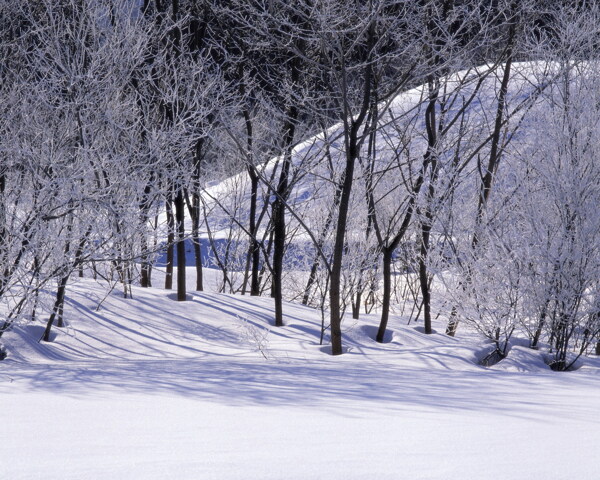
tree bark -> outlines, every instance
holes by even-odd
[[[346,163],[344,173],[344,177],[341,190],[338,218],[336,227],[330,281],[330,320],[332,351],[332,355],[339,355],[343,353],[342,349],[341,316],[341,274],[345,243],[345,237],[350,199],[353,182],[355,163],[358,156],[358,145],[357,138],[359,125],[353,121],[349,134],[349,139],[347,143]]]
[[[166,266],[165,285],[165,289],[170,290],[172,289],[173,279],[174,254],[175,224],[175,220],[173,215],[172,202],[170,195],[165,204],[166,210],[167,226],[168,230],[167,239],[167,255]]]
[[[52,327],[55,321],[56,321],[59,328],[63,327],[63,319],[64,301],[67,283],[68,279],[68,275],[64,275],[60,280],[54,305],[52,313],[47,323],[42,340],[46,342],[50,342],[50,336]]]
[[[291,106],[288,112],[286,124],[284,127],[284,158],[281,167],[281,171],[275,198],[273,205],[273,231],[274,235],[273,252],[273,276],[272,283],[273,287],[272,292],[274,298],[275,308],[275,326],[283,326],[282,287],[283,263],[285,250],[286,232],[285,209],[284,201],[289,197],[289,175],[292,159],[292,147],[295,135],[296,123],[298,116],[298,110],[295,106]],[[299,79],[298,67],[295,61],[292,67],[292,78],[296,83]]]
[[[185,227],[184,223],[185,215],[185,204],[183,188],[179,186],[175,200],[176,229],[177,233],[177,239],[176,243],[177,251],[177,301],[186,301],[186,257],[184,237],[185,235]]]
[[[383,286],[382,309],[381,319],[376,339],[376,342],[383,343],[389,317],[391,294],[391,266],[393,249],[389,248],[384,248],[382,253],[383,258],[382,262],[383,272]]]
[[[439,81],[434,78],[430,78],[428,83],[429,89],[429,103],[426,112],[426,126],[428,141],[428,148],[425,159],[425,169],[429,168],[429,184],[427,190],[425,210],[421,223],[421,240],[419,260],[419,278],[423,301],[424,323],[425,334],[432,334],[431,315],[431,296],[429,276],[427,270],[427,260],[430,244],[430,235],[433,219],[432,204],[435,194],[435,184],[437,180],[438,168],[437,135],[439,126],[437,121],[436,108],[439,92]]]
[[[192,239],[194,251],[196,274],[196,291],[203,291],[203,276],[202,253],[201,244],[199,236],[200,208],[200,202],[199,193],[194,192],[192,196]]]
[[[148,249],[145,236],[143,236],[141,240],[141,253],[142,251],[141,260],[141,273],[140,284],[142,288],[146,288],[151,287],[151,266],[148,260]]]
[[[259,274],[260,258],[260,247],[257,239],[258,229],[256,218],[258,185],[258,178],[254,171],[252,166],[251,183],[251,193],[250,216],[250,248],[249,252],[251,261],[251,271],[250,280],[251,284],[250,291],[251,296],[258,296],[260,293]]]
[[[282,165],[282,170],[277,191],[277,197],[274,202],[273,209],[274,227],[273,231],[274,235],[273,252],[273,274],[272,283],[273,287],[272,292],[275,304],[275,326],[283,326],[282,295],[282,287],[283,261],[285,249],[286,226],[285,221],[285,208],[282,200],[287,197],[289,171],[291,162],[291,149],[285,155],[284,161]],[[294,127],[289,126],[293,130]]]
[[[433,333],[431,319],[431,297],[429,277],[427,271],[427,267],[426,260],[429,247],[430,225],[426,224],[422,224],[422,231],[421,246],[419,260],[419,278],[423,304],[424,322],[424,330],[427,335]]]

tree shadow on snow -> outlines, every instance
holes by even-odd
[[[372,362],[350,360],[351,355],[344,355],[341,360],[315,361],[298,364],[252,361],[228,357],[216,359],[147,360],[103,363],[98,362],[64,363],[31,367],[23,365],[9,373],[13,381],[25,384],[33,391],[45,390],[74,396],[101,395],[111,393],[173,394],[232,405],[314,406],[329,408],[351,416],[357,413],[356,408],[365,409],[365,403],[389,411],[410,411],[417,407],[433,407],[450,410],[489,411],[514,417],[536,418],[541,405],[560,408],[564,399],[545,395],[549,387],[544,382],[560,383],[552,387],[553,391],[568,391],[572,381],[589,384],[590,376],[580,378],[560,376],[511,374],[484,370],[471,372],[415,369],[389,365],[379,371]],[[576,407],[572,406],[569,415],[577,415]]]

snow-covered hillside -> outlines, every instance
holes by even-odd
[[[0,13],[0,479],[344,479],[599,479],[600,397],[600,0],[580,2],[452,0],[303,1],[1,0]]]
[[[67,328],[57,329],[51,343],[36,343],[42,333],[39,326],[17,327],[6,334],[9,358],[0,363],[0,402],[3,412],[0,463],[3,478],[18,479],[144,478],[261,479],[373,478],[450,479],[480,478],[491,475],[508,478],[597,479],[596,449],[600,438],[600,360],[585,358],[577,371],[565,373],[551,372],[537,352],[514,345],[507,359],[488,369],[477,364],[488,346],[465,328],[453,339],[442,334],[424,335],[419,325],[406,325],[405,319],[393,317],[388,343],[378,344],[373,340],[378,318],[371,316],[345,323],[346,355],[333,357],[319,344],[320,316],[316,310],[290,304],[286,306],[288,326],[272,328],[272,299],[194,292],[189,302],[176,302],[171,294],[159,289],[133,289],[133,299],[123,299],[116,291],[105,298],[104,288],[86,278],[72,287],[66,306]],[[435,325],[441,333],[446,325]]]
[[[385,343],[374,341],[380,318],[376,313],[343,323],[345,355],[332,357],[327,328],[320,343],[322,324],[328,325],[327,313],[291,302],[285,305],[285,327],[273,327],[273,299],[214,293],[222,287],[221,272],[205,268],[206,292],[189,292],[187,302],[177,302],[173,291],[132,286],[132,299],[124,299],[118,289],[107,294],[107,284],[73,277],[67,293],[64,328],[53,327],[51,342],[40,342],[46,318],[18,321],[1,337],[8,357],[0,363],[0,403],[3,413],[0,470],[4,479],[148,478],[200,479],[463,479],[499,476],[514,479],[598,479],[596,453],[600,435],[600,358],[582,356],[571,372],[555,373],[547,366],[549,345],[533,351],[519,330],[510,329],[508,356],[489,368],[481,364],[496,348],[465,323],[454,338],[445,335],[448,307],[435,297],[434,335],[424,335],[422,325],[400,314],[391,316]],[[307,274],[298,246],[308,242],[298,219],[323,231],[339,172],[323,163],[325,149],[336,168],[343,156],[343,148],[335,142],[336,126],[327,132],[297,146],[293,166],[301,176],[289,199],[298,217],[291,217],[290,229],[298,228],[288,246],[288,281],[304,285]],[[249,193],[246,174],[237,175],[204,190],[213,232],[199,232],[206,260],[209,241],[240,248],[239,256],[244,260],[248,243],[239,226],[247,222]],[[398,179],[387,171],[400,138],[390,123],[379,130],[381,206],[398,203],[411,192],[387,188]],[[409,91],[394,100],[389,115],[408,118],[424,105],[424,88]],[[531,87],[536,64],[519,64],[509,93],[513,106]],[[496,80],[488,79],[465,122],[492,108],[496,94]],[[412,158],[423,158],[424,138],[411,130]],[[228,274],[239,283],[243,266],[233,260]],[[355,215],[348,232],[363,231],[364,216]],[[383,214],[392,231],[401,217],[384,209]],[[353,203],[360,204],[363,193],[360,168]],[[263,177],[276,173],[276,160],[260,167]],[[399,286],[413,275],[408,269],[395,277]],[[498,291],[485,303],[493,308],[502,293]],[[513,142],[527,148],[528,136],[524,134]],[[162,283],[162,271],[155,269],[155,284]],[[268,190],[263,184],[262,203],[269,200]],[[188,271],[188,285],[194,284],[193,271]],[[474,146],[478,136],[487,133],[472,131]],[[474,210],[464,216],[474,221]],[[436,293],[446,287],[435,283]],[[350,265],[349,274],[361,270]],[[471,186],[468,196],[478,194]]]
[[[361,158],[356,167],[350,210],[354,212],[349,229],[358,233],[366,230],[365,181],[371,174],[371,188],[382,228],[393,232],[401,222],[400,207],[413,192],[414,183],[420,171],[420,164],[428,149],[425,120],[429,92],[426,84],[401,92],[390,101],[380,103],[381,110],[370,153],[366,144],[370,126],[366,124],[360,134],[364,136]],[[286,204],[293,213],[288,213],[289,229],[294,232],[294,242],[310,243],[309,229],[316,239],[326,227],[328,213],[335,201],[336,192],[344,175],[345,157],[344,124],[339,122],[320,133],[297,143],[293,148],[290,172],[290,192]],[[442,186],[456,173],[457,165],[450,165],[458,151],[465,159],[474,152],[483,157],[489,154],[489,137],[495,118],[490,114],[496,107],[501,71],[495,66],[483,65],[477,68],[461,71],[443,78],[444,116],[451,122],[437,148],[442,170]],[[208,182],[202,194],[210,214],[207,219],[213,237],[219,240],[243,238],[240,256],[246,255],[247,240],[240,226],[247,228],[250,213],[251,183],[245,164],[238,159],[236,169],[239,173]],[[547,114],[547,106],[534,104],[539,86],[550,82],[559,68],[550,62],[518,62],[513,65],[507,97],[507,130],[521,149],[529,142],[534,126],[528,126],[529,118],[523,119],[523,113],[531,108],[533,117]],[[280,156],[252,166],[260,180],[258,188],[258,212],[273,198],[284,157]],[[476,202],[472,207],[465,197],[478,194],[470,183],[463,199],[473,218]],[[200,226],[202,244],[208,245],[209,235],[205,225]],[[478,168],[474,161],[465,171],[474,174]],[[259,231],[263,236],[267,221],[263,219]],[[213,175],[224,174],[220,168],[214,168]],[[527,125],[519,130],[515,127],[521,121]],[[222,145],[223,156],[232,155]],[[206,258],[213,257],[206,248]]]

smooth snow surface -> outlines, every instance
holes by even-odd
[[[489,369],[477,365],[477,358],[488,347],[471,332],[460,330],[456,339],[437,334],[428,336],[399,318],[392,318],[389,342],[379,345],[374,340],[376,316],[344,321],[346,355],[330,357],[328,347],[318,345],[321,313],[298,305],[286,305],[286,327],[272,327],[272,299],[191,292],[189,302],[175,302],[172,294],[159,289],[134,288],[134,299],[124,300],[115,291],[95,310],[106,294],[92,280],[84,280],[73,286],[66,308],[67,328],[57,329],[53,343],[38,343],[44,325],[17,328],[2,337],[10,356],[0,363],[1,446],[0,451],[0,478],[13,479],[322,479],[599,479],[598,448],[600,441],[600,361],[587,358],[576,372],[558,373],[548,370],[539,353],[516,345],[506,359]],[[442,323],[434,326],[439,333],[445,331]]]

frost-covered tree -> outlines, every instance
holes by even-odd
[[[547,346],[551,352],[548,361],[555,370],[569,369],[577,357],[589,348],[597,335],[598,216],[595,212],[598,199],[598,174],[594,159],[598,145],[596,127],[598,116],[596,97],[598,74],[594,45],[598,37],[596,5],[556,7],[545,19],[551,19],[552,31],[548,36],[542,32],[536,42],[546,60],[522,65],[518,70],[528,84],[538,85],[528,116],[518,116],[522,130],[520,134],[505,128],[497,149],[504,154],[502,162],[494,161],[492,170],[483,171],[474,232],[469,249],[466,243],[455,260],[461,273],[453,279],[458,313],[494,342],[499,359],[506,355],[513,331],[525,331],[534,347]],[[507,91],[507,113],[519,99],[513,83]],[[494,193],[490,193],[493,179]]]

